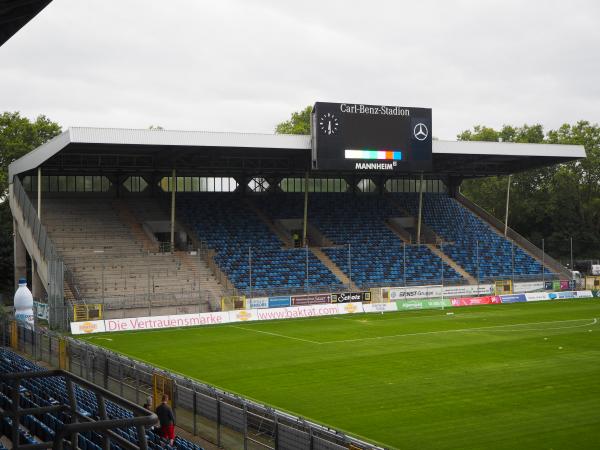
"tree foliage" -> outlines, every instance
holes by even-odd
[[[600,126],[586,121],[580,121],[573,125],[565,124],[558,129],[544,133],[542,125],[516,127],[505,126],[498,130],[483,126],[476,126],[457,135],[459,140],[521,142],[584,145],[588,158],[577,161],[515,174],[512,179],[509,221],[509,225],[538,246],[543,238],[549,253],[566,261],[570,252],[570,238],[573,237],[574,258],[600,258]],[[464,181],[461,187],[462,193],[500,219],[504,221],[507,177],[491,177],[483,179]]]
[[[276,133],[281,134],[302,134],[306,135],[310,134],[310,119],[312,111],[312,106],[308,106],[300,111],[292,113],[289,120],[279,123],[276,127]]]
[[[6,196],[8,192],[8,167],[10,163],[58,135],[61,131],[61,127],[56,123],[41,115],[32,121],[16,112],[5,112],[0,115],[0,291],[8,296],[13,293],[13,252],[12,217]]]
[[[4,112],[0,117],[0,197],[4,197],[7,193],[9,181],[8,178],[8,167],[10,163],[43,144],[57,135],[61,133],[61,128],[58,124],[51,121],[46,117],[42,115],[38,116],[35,121],[31,121],[27,118],[22,116],[17,112]]]

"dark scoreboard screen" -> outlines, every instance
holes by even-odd
[[[432,153],[432,111],[428,108],[317,102],[313,108],[311,124],[313,169],[321,170],[410,171],[427,171],[431,169]]]

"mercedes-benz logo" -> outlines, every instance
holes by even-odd
[[[421,141],[425,140],[428,136],[428,130],[427,126],[423,123],[419,123],[417,124],[416,124],[413,130],[414,137],[418,140]]]

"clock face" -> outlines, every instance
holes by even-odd
[[[319,119],[319,127],[323,134],[328,135],[334,135],[338,131],[339,125],[339,119],[332,113],[324,113]]]

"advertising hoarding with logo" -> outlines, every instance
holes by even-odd
[[[480,295],[493,294],[494,290],[494,285],[490,284],[483,284],[479,285],[451,286],[443,286],[438,285],[414,287],[404,287],[382,288],[381,294],[383,299],[387,299],[394,301],[406,299],[437,298],[445,297],[452,298],[463,296],[475,296]]]
[[[483,297],[472,297],[454,298],[451,300],[452,306],[458,307],[463,306],[471,306],[482,305],[499,304],[503,302],[499,296],[485,296]]]
[[[434,299],[412,300],[404,300],[395,302],[398,311],[407,310],[434,309],[441,309],[453,306],[451,301],[448,299],[443,299]]]
[[[425,108],[347,103],[336,103],[316,102],[311,117],[311,128],[313,160],[313,169],[323,170],[402,171],[423,171],[432,169],[432,110]]]
[[[396,302],[392,302],[390,303],[379,303],[363,304],[363,311],[366,313],[390,312],[398,311]]]
[[[306,294],[308,295],[291,296],[291,302],[292,306],[299,306],[310,305],[331,303],[331,294]]]
[[[99,333],[105,331],[105,324],[103,320],[97,320],[99,321],[70,322],[71,333],[75,335],[84,334]]]
[[[277,296],[273,297],[269,297],[269,308],[274,308],[287,307],[291,306],[291,297],[289,296]]]
[[[246,300],[246,306],[248,309],[252,309],[269,308],[269,298],[267,297],[258,297],[256,298],[251,298]]]
[[[363,291],[361,292],[357,292],[333,293],[331,295],[331,302],[334,303],[363,302],[371,302],[371,293],[368,291]]]
[[[525,294],[509,294],[507,295],[501,295],[500,297],[502,301],[502,303],[515,303],[526,302],[527,300]]]

